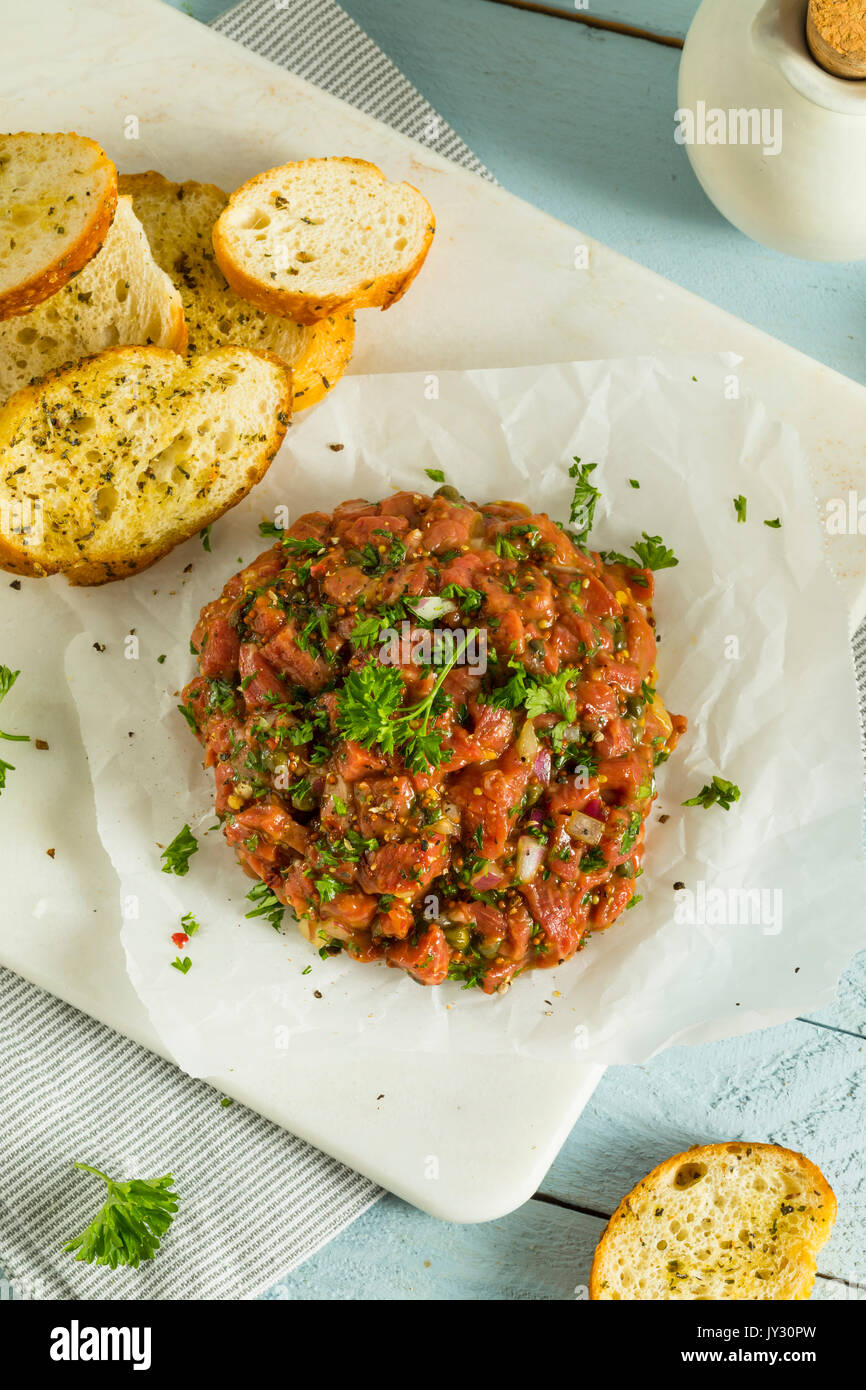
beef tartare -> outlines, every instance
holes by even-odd
[[[253,890],[254,912],[279,923],[284,905],[293,908],[304,934],[326,955],[345,951],[361,962],[384,960],[430,986],[449,980],[502,992],[518,972],[561,964],[631,904],[644,850],[644,826],[655,794],[654,767],[671,752],[686,721],[668,714],[656,689],[652,570],[624,556],[602,557],[549,518],[512,501],[476,505],[445,486],[432,496],[403,491],[378,503],[356,500],[303,516],[205,606],[191,638],[201,672],[183,691],[183,710],[216,774],[216,813],[243,868],[260,882]]]

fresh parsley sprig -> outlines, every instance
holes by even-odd
[[[151,1180],[132,1179],[124,1181],[115,1181],[99,1170],[84,1163],[75,1163],[75,1168],[91,1173],[104,1181],[108,1190],[106,1202],[83,1233],[63,1246],[63,1253],[74,1253],[75,1260],[109,1267],[128,1266],[136,1268],[141,1262],[153,1259],[160,1247],[161,1240],[170,1227],[178,1206],[178,1195],[172,1190],[174,1181],[171,1174]]]
[[[358,670],[350,672],[337,697],[337,729],[342,736],[369,748],[377,744],[386,757],[398,752],[409,769],[416,774],[422,774],[442,763],[441,732],[429,729],[430,722],[442,709],[442,687],[445,679],[479,630],[471,628],[455,647],[450,659],[442,668],[429,694],[412,706],[402,708],[405,686],[400,670],[392,666],[384,666],[373,660]]]

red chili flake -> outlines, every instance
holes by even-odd
[[[171,939],[179,950],[184,948],[188,944],[189,936],[183,932],[179,932],[172,934]]]

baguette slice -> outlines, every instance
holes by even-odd
[[[212,233],[217,262],[233,290],[259,308],[309,324],[342,308],[389,307],[404,294],[424,262],[434,234],[435,220],[427,200],[411,184],[390,184],[376,166],[358,158],[314,158],[277,167],[256,176],[232,194]]]
[[[145,231],[134,214],[130,197],[119,197],[113,222],[101,249],[71,283],[24,315],[0,323],[0,402],[38,376],[64,364],[116,345],[151,343],[183,353],[186,345],[186,329],[181,297],[168,276],[154,261]]]
[[[800,1153],[769,1144],[734,1142],[696,1146],[661,1163],[625,1197],[610,1220],[596,1250],[590,1278],[591,1300],[807,1300],[814,1284],[817,1254],[828,1238],[836,1215],[836,1197],[820,1170]]]
[[[212,242],[213,227],[228,202],[228,195],[214,185],[194,182],[172,183],[156,171],[119,177],[120,192],[132,196],[136,213],[145,228],[155,260],[173,279],[182,297],[189,335],[188,352],[197,354],[231,342],[274,352],[292,367],[295,411],[303,409],[322,399],[345,372],[354,345],[354,318],[350,311],[342,310],[308,327],[257,309],[231,291],[215,260]]]
[[[97,143],[74,133],[54,134],[22,132],[15,134],[0,134],[0,320],[21,314],[54,294],[91,259],[103,242],[114,215],[117,195],[117,170]]]
[[[263,477],[286,432],[291,404],[291,372],[279,358],[240,347],[225,347],[189,362],[167,349],[143,346],[117,347],[56,372],[15,394],[0,412],[0,567],[17,574],[41,576],[63,571],[72,584],[98,584],[140,572],[234,506]]]

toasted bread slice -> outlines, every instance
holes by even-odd
[[[189,362],[167,349],[143,346],[118,347],[56,372],[15,394],[0,411],[0,567],[21,575],[42,576],[62,571],[73,584],[96,584],[138,573],[237,503],[265,473],[285,434],[291,406],[291,373],[279,357],[239,347],[224,347]]]
[[[607,1226],[595,1253],[590,1280],[591,1300],[806,1300],[815,1281],[817,1254],[828,1238],[836,1215],[836,1197],[820,1170],[800,1153],[769,1144],[734,1142],[696,1146],[661,1163],[623,1199]]]
[[[38,376],[83,356],[100,352],[111,346],[150,343],[183,353],[186,345],[186,329],[181,297],[167,274],[155,262],[144,230],[133,211],[131,198],[120,196],[113,221],[102,248],[69,284],[22,316],[0,322],[0,402]]]
[[[114,215],[117,193],[117,170],[97,143],[76,134],[21,133],[0,135],[0,320],[21,314],[54,294],[91,259],[103,242]]]
[[[228,195],[214,185],[194,182],[172,183],[156,171],[119,177],[120,192],[131,196],[158,264],[172,277],[182,297],[189,335],[188,352],[198,354],[231,342],[276,353],[292,367],[295,411],[319,402],[342,376],[350,359],[354,342],[354,316],[344,309],[308,327],[257,309],[230,289],[215,260],[212,242],[213,227],[228,202]]]
[[[344,308],[389,307],[403,295],[423,265],[436,227],[431,208],[419,191],[407,183],[391,184],[374,164],[351,158],[314,158],[277,167],[252,178],[233,194],[214,227],[213,243],[217,261],[232,289],[258,307],[308,324]]]

